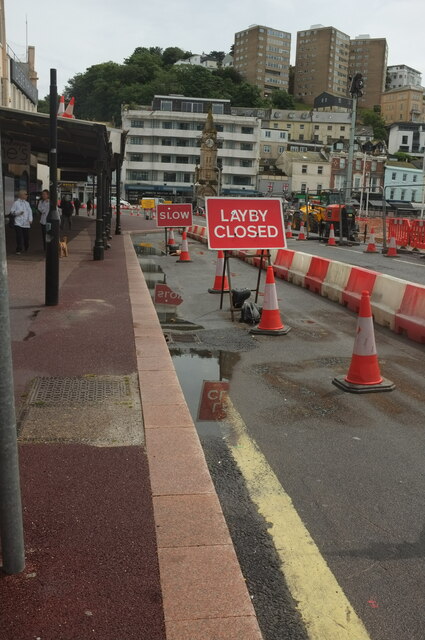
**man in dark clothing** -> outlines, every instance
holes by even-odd
[[[73,212],[73,206],[72,201],[70,195],[65,195],[61,200],[60,205],[59,205],[62,211],[61,221],[60,225],[61,229],[64,229],[65,221],[67,221],[69,230],[71,230],[71,219]]]
[[[79,216],[79,209],[81,205],[81,204],[78,198],[76,198],[75,197],[74,202],[75,215]]]

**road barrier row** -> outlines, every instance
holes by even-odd
[[[346,306],[354,312],[358,312],[362,290],[368,290],[371,296],[372,312],[376,323],[389,328],[396,333],[403,333],[416,342],[425,343],[425,286],[413,283],[375,271],[289,249],[280,249],[272,255],[273,271],[276,276],[298,285],[305,287],[333,301]],[[232,251],[232,255],[254,265],[254,259],[259,266],[259,253],[255,251]],[[195,226],[188,228],[188,236],[207,243],[207,227]],[[267,265],[264,260],[264,269]]]

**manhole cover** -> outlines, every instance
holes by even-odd
[[[24,442],[63,443],[77,443],[98,446],[132,446],[144,444],[144,433],[137,373],[123,376],[47,377],[35,378],[19,414],[18,427],[19,441]]]
[[[107,400],[122,400],[130,395],[129,378],[121,377],[116,378],[98,376],[88,377],[42,377],[35,380],[28,396],[27,403],[35,405],[45,403],[51,405],[66,405],[94,403],[101,403]]]

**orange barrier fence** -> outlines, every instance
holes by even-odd
[[[422,220],[418,220],[412,221],[411,226],[410,244],[413,249],[425,249],[425,220],[421,219]]]
[[[410,242],[411,230],[411,222],[409,219],[401,218],[390,218],[388,221],[388,238],[395,237],[396,241],[396,245],[399,247],[405,247],[409,246]]]

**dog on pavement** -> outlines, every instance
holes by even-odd
[[[59,243],[60,253],[60,257],[68,257],[68,249],[67,236],[63,236]]]

